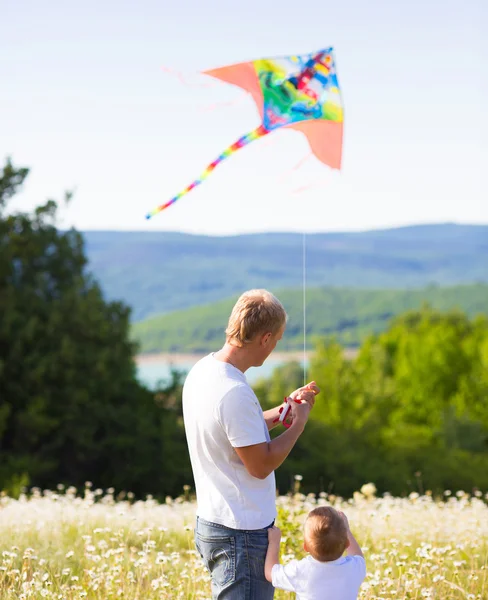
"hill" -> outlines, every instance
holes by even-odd
[[[295,233],[269,233],[218,237],[168,232],[129,232],[85,231],[84,235],[90,270],[99,281],[109,299],[121,299],[133,308],[132,320],[138,321],[150,316],[214,302],[254,287],[265,287],[272,290],[300,287],[302,280],[302,235]],[[326,286],[356,288],[418,288],[431,284],[447,286],[477,282],[488,282],[488,226],[441,224],[406,227],[395,229],[347,233],[319,233],[306,235],[307,285],[311,287]]]
[[[425,302],[442,311],[458,307],[471,316],[481,313],[488,313],[488,285],[474,285],[443,288],[433,286],[418,290],[362,290],[323,288],[307,290],[306,315],[307,338],[310,346],[314,336],[333,335],[346,346],[357,346],[368,334],[384,330],[393,316],[410,309],[418,308]],[[225,329],[230,311],[237,296],[213,304],[196,307],[148,319],[132,326],[132,337],[139,342],[141,353],[170,352],[207,352],[223,342]],[[279,350],[295,350],[303,347],[303,301],[301,289],[286,290],[276,291],[289,315],[289,322],[283,339],[280,343]]]

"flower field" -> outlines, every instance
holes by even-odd
[[[210,599],[210,580],[193,545],[194,503],[183,498],[168,499],[162,505],[149,497],[144,501],[134,501],[130,496],[114,497],[113,491],[93,490],[90,485],[79,494],[74,489],[51,491],[34,490],[16,500],[4,495],[0,498],[0,600],[49,599],[65,600],[119,598],[134,600],[179,599]],[[368,573],[359,598],[370,600],[435,598],[444,600],[465,599],[487,600],[488,593],[488,506],[481,492],[470,495],[463,492],[445,492],[442,498],[412,494],[408,498],[376,497],[374,485],[367,484],[348,501],[321,493],[320,497],[296,495],[276,498],[279,511],[277,524],[283,531],[282,556],[284,562],[302,554],[301,527],[308,511],[318,504],[332,504],[346,513],[354,534],[362,546],[366,557]],[[295,595],[276,590],[275,599],[289,599]]]

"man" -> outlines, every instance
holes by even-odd
[[[286,326],[287,316],[282,304],[266,290],[251,290],[242,295],[233,308],[226,331],[226,342],[220,350],[201,359],[191,370],[186,379],[183,390],[183,412],[187,439],[197,494],[197,519],[195,533],[195,544],[211,575],[213,600],[266,600],[274,598],[274,587],[265,579],[264,567],[268,543],[268,529],[273,525],[276,515],[276,488],[274,470],[283,463],[304,429],[318,389],[314,382],[290,394],[292,423],[286,431],[271,441],[269,432],[279,414],[279,407],[263,412],[257,399],[244,374],[250,367],[262,365],[282,337]]]

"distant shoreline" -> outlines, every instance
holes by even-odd
[[[136,356],[135,360],[138,365],[144,365],[162,363],[167,363],[175,365],[179,365],[197,362],[200,359],[207,355],[210,352],[198,353],[179,353],[161,352],[163,353],[141,354]],[[269,357],[274,362],[303,361],[304,351],[293,351],[275,352]],[[357,354],[357,349],[346,349],[345,354],[347,358],[354,358]],[[305,355],[308,361],[313,354],[313,351],[307,351]]]

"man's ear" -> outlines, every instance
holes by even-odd
[[[267,333],[266,333],[262,336],[261,341],[263,346],[266,346],[270,339],[272,334],[269,332]]]

